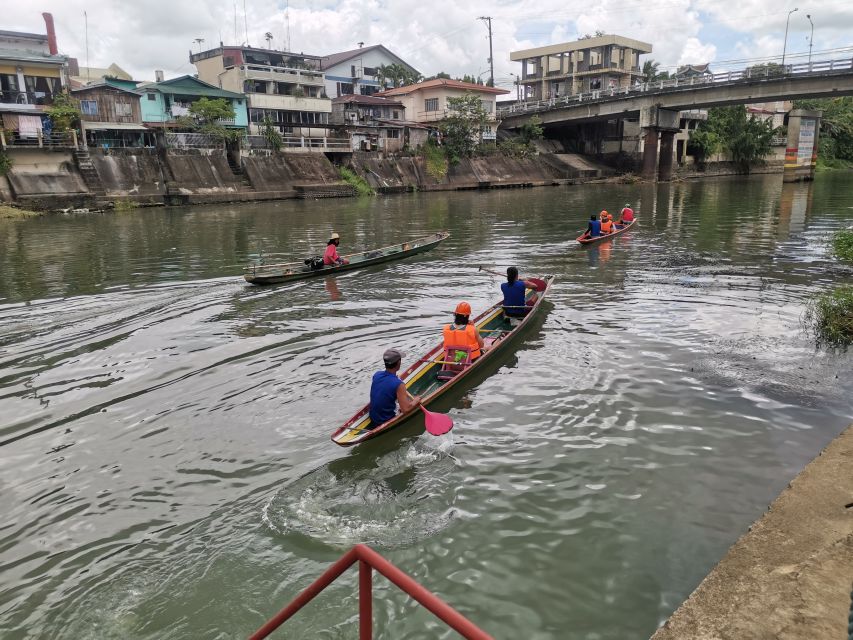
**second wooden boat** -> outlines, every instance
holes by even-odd
[[[580,244],[590,244],[611,238],[623,233],[632,227],[637,221],[636,217],[635,219],[625,226],[617,228],[617,230],[611,233],[589,238],[585,238],[585,233],[578,237],[577,240]]]
[[[346,264],[313,268],[304,262],[269,264],[252,264],[244,268],[244,278],[249,283],[259,285],[283,283],[323,275],[328,275],[369,266],[407,257],[430,250],[449,237],[449,232],[440,232],[407,242],[373,250],[342,256],[350,262]]]
[[[530,310],[525,317],[510,320],[504,313],[501,300],[472,320],[485,339],[486,349],[481,357],[469,364],[449,360],[442,342],[415,362],[399,376],[411,394],[422,398],[422,404],[427,407],[450,389],[466,383],[475,371],[481,370],[486,362],[492,362],[501,357],[507,346],[525,327],[538,312],[554,280],[554,276],[545,276],[546,287],[542,292],[527,291],[527,298],[530,303]],[[332,433],[332,441],[341,446],[353,446],[395,428],[422,412],[416,407],[378,426],[371,423],[368,404]]]

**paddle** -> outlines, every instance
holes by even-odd
[[[537,278],[520,278],[524,281],[533,285],[535,290],[539,292],[543,292],[547,288],[547,284],[544,280]],[[502,277],[506,277],[506,274],[504,274],[487,269],[486,269],[479,265],[478,271],[482,271],[490,274]]]
[[[452,418],[448,415],[429,411],[420,403],[419,406],[423,412],[425,417],[425,423],[426,431],[435,436],[443,435],[451,430],[454,425]]]

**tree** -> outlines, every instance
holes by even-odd
[[[283,139],[281,134],[277,128],[273,124],[269,117],[270,116],[264,116],[262,134],[268,144],[273,150],[277,151],[281,149],[283,143]]]
[[[523,143],[528,144],[534,140],[538,140],[543,138],[544,132],[542,125],[542,120],[536,115],[534,115],[525,123],[519,128],[519,136]]]
[[[728,107],[709,109],[708,120],[701,123],[691,135],[689,146],[700,164],[709,156],[720,149],[729,153],[733,162],[742,173],[749,173],[752,165],[761,160],[770,152],[772,139],[777,131],[770,120],[760,119],[748,114],[745,105],[739,105]]]
[[[236,130],[228,129],[222,124],[222,120],[234,120],[235,112],[231,103],[223,98],[211,99],[206,97],[202,97],[191,104],[188,110],[190,122],[186,124],[198,132],[209,135],[217,139],[225,141],[230,140],[236,140],[238,134]]]
[[[52,105],[45,110],[45,112],[50,120],[55,131],[63,132],[68,131],[79,122],[80,116],[80,112],[67,91],[63,91],[55,96]]]
[[[451,114],[442,122],[441,126],[446,154],[451,163],[457,163],[462,157],[470,157],[479,143],[481,134],[487,121],[488,115],[483,106],[481,98],[477,95],[467,91],[463,96],[448,98],[448,106]]]
[[[820,127],[819,148],[819,158],[823,164],[833,166],[842,166],[849,163],[853,163],[853,97],[838,97],[838,98],[798,100],[794,102],[794,109],[819,110],[823,111]]]
[[[653,60],[646,60],[643,65],[642,70],[642,75],[644,83],[650,83],[658,80],[669,79],[669,73],[664,71],[664,72],[659,71],[660,63]]]
[[[784,67],[780,64],[772,62],[762,64],[754,65],[747,69],[750,77],[776,77],[784,75]]]

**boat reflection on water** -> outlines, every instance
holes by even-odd
[[[331,301],[337,301],[341,300],[342,296],[340,291],[337,285],[337,281],[335,277],[330,276],[325,279],[325,288],[329,295]]]

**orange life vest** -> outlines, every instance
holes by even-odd
[[[443,330],[444,348],[455,347],[464,347],[469,349],[472,360],[480,356],[481,352],[477,338],[477,330],[474,324],[470,323],[461,329],[455,329],[453,324],[446,325]]]
[[[613,224],[612,220],[606,220],[608,221],[603,221],[601,224],[601,229],[602,233],[610,233],[614,230],[613,228]]]

